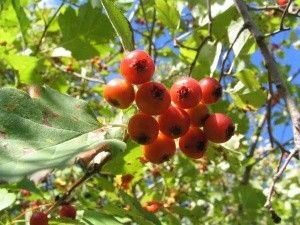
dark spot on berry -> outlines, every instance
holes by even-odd
[[[173,136],[177,136],[181,134],[182,133],[182,129],[178,126],[174,125],[174,126],[170,128],[170,132],[172,135]]]
[[[134,69],[138,72],[136,73],[142,73],[146,72],[148,68],[147,64],[147,60],[145,59],[141,59],[143,60],[139,60],[133,65]]]
[[[216,88],[213,94],[217,99],[221,97],[222,95],[222,87],[220,86],[217,88]]]
[[[233,136],[235,129],[235,127],[232,123],[231,126],[230,124],[226,130],[226,137],[229,138]]]
[[[199,141],[196,143],[196,147],[197,151],[200,151],[198,152],[202,151],[203,151],[203,150],[205,146],[205,145],[204,141]]]
[[[151,90],[151,94],[153,97],[154,98],[162,101],[164,98],[164,96],[165,90],[158,86],[154,84]]]
[[[177,92],[179,96],[179,99],[185,99],[189,97],[190,93],[190,89],[187,87],[184,86],[180,88]]]
[[[201,118],[199,122],[200,126],[203,126],[204,125],[206,120],[208,119],[209,115],[208,113],[207,115],[204,116],[206,117]]]
[[[149,141],[150,137],[144,134],[140,134],[137,138],[137,142],[140,144],[145,144]]]
[[[169,155],[165,153],[161,158],[162,159],[158,162],[161,163],[168,161],[170,158],[170,156]]]
[[[115,99],[109,98],[107,101],[112,105],[116,107],[120,106],[120,103]]]

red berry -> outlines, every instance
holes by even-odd
[[[144,51],[142,50],[136,50],[129,53],[125,56],[121,62],[120,69],[121,69],[121,73],[127,81],[133,84],[141,84],[150,81],[150,80],[153,75],[155,70],[155,66],[153,61],[150,55]]]
[[[200,80],[200,85],[202,92],[202,97],[201,102],[205,104],[210,104],[214,103],[218,101],[222,95],[222,87],[219,82],[216,79],[208,77]]]
[[[69,204],[64,204],[66,205],[62,205],[59,211],[59,214],[61,218],[65,217],[75,219],[76,217],[76,208],[73,206]]]
[[[187,156],[191,158],[196,159],[203,157],[204,154],[207,148],[207,144],[208,142],[203,131],[200,128],[196,127],[191,127],[187,133],[179,139],[179,146],[182,152]]]
[[[199,84],[199,82],[192,78],[188,77],[184,77],[176,81],[172,86],[170,90],[170,93],[172,101],[178,106],[185,109],[194,107],[198,104],[201,98],[201,88]]]
[[[148,201],[143,207],[145,210],[151,213],[155,213],[158,212],[161,207],[161,204],[159,202],[155,201]]]
[[[23,197],[27,197],[31,195],[31,192],[26,189],[21,189],[20,192],[22,196]]]
[[[227,141],[231,138],[234,133],[235,127],[231,119],[231,118],[224,114],[220,113],[216,113],[209,116],[205,123],[204,128],[204,132],[207,138],[211,141],[217,143],[223,143]]]
[[[287,4],[288,4],[289,0],[277,0],[277,4],[281,7],[279,8],[284,8],[282,9],[286,8]]]
[[[198,105],[192,108],[186,110],[190,117],[191,124],[192,126],[201,127],[203,126],[206,120],[209,116],[209,111],[206,105],[202,103],[199,103]]]
[[[157,137],[159,132],[159,126],[157,122],[152,116],[142,113],[138,113],[130,118],[128,125],[128,132],[131,139],[136,142],[143,145],[152,143]]]
[[[190,120],[189,116],[186,111],[180,108],[174,106],[170,106],[165,112],[160,115],[158,119],[159,127],[160,131],[165,135],[171,138],[175,139],[183,135],[188,131],[190,124]]]
[[[158,115],[162,113],[166,110],[167,110],[170,105],[171,101],[170,95],[167,89],[163,84],[156,82],[148,82],[143,84],[139,87],[139,88],[136,94],[136,98],[135,100],[138,108],[144,113],[151,115]]]
[[[169,160],[169,159],[175,155],[176,149],[175,141],[161,133],[160,132],[156,140],[152,143],[148,145],[145,145],[143,148],[144,157],[152,163],[159,164]]]
[[[125,109],[129,107],[132,103],[134,101],[135,95],[134,89],[132,85],[124,80],[120,79],[113,79],[106,85],[104,87],[103,95],[106,100],[109,104],[113,106],[121,109]]]
[[[46,213],[42,212],[37,212],[33,213],[30,219],[30,225],[48,225],[48,218]]]

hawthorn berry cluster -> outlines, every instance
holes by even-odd
[[[121,74],[126,79],[112,79],[104,88],[104,97],[109,104],[118,108],[123,109],[127,108],[135,101],[139,112],[130,118],[128,125],[128,132],[131,139],[139,144],[143,145],[144,158],[153,163],[158,164],[168,160],[176,153],[176,148],[175,139],[179,138],[179,149],[187,156],[194,159],[201,158],[206,150],[208,145],[208,140],[215,143],[222,143],[228,141],[234,133],[235,128],[231,118],[224,114],[218,113],[210,114],[207,105],[212,104],[218,101],[222,95],[222,88],[219,82],[213,78],[207,77],[198,81],[190,77],[183,77],[175,81],[169,91],[161,82],[150,81],[155,71],[155,66],[153,60],[145,51],[140,50],[136,50],[127,54],[122,60],[120,66]],[[136,93],[133,85],[138,85]]]
[[[38,211],[34,213],[33,213],[30,219],[30,225],[48,225],[49,221],[48,214],[42,211]],[[59,214],[61,218],[68,218],[75,219],[76,217],[76,208],[70,204],[64,204],[60,207],[59,212]]]

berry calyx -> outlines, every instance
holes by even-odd
[[[133,84],[141,84],[150,81],[150,80],[153,75],[155,70],[155,66],[153,61],[150,55],[144,51],[142,50],[135,50],[131,52],[130,52],[125,56],[121,62],[120,67],[121,73],[125,79],[129,82]]]
[[[48,225],[48,221],[49,221],[46,213],[40,211],[38,212],[33,213],[30,219],[30,225]]]
[[[235,127],[231,119],[231,118],[224,114],[220,113],[216,113],[209,116],[205,123],[204,128],[204,132],[207,138],[211,141],[215,143],[223,143],[227,141],[233,136],[235,129]]]
[[[73,206],[69,204],[64,204],[66,205],[62,205],[59,211],[59,214],[61,218],[65,218],[63,217],[68,218],[75,219],[76,217],[76,208]]]
[[[206,120],[209,116],[209,111],[206,105],[202,103],[199,103],[198,105],[192,108],[186,110],[186,111],[190,117],[191,126],[200,127],[204,126],[204,124]]]
[[[143,147],[143,151],[144,155],[145,158],[152,163],[157,164],[159,164],[169,160],[169,159],[175,155],[176,149],[175,141],[161,133],[160,132],[156,140],[152,143]]]
[[[165,112],[160,115],[158,119],[159,127],[160,131],[165,135],[171,138],[175,139],[182,136],[183,135],[188,131],[190,124],[190,120],[189,116],[186,111],[180,108],[174,106],[170,106]]]
[[[104,86],[103,95],[105,99],[109,104],[113,106],[121,109],[125,109],[129,107],[133,102],[135,97],[135,94],[134,89],[132,85],[126,81],[121,79],[114,79],[110,81]]]
[[[138,113],[130,118],[128,125],[128,132],[131,139],[139,144],[143,145],[152,143],[157,137],[159,132],[159,126],[157,122],[152,116],[142,113]]]
[[[179,146],[181,151],[187,156],[191,158],[196,159],[203,157],[204,154],[207,148],[207,144],[208,142],[203,131],[200,128],[196,127],[191,127],[187,133],[179,139]]]
[[[205,104],[211,104],[216,102],[221,98],[222,94],[222,87],[219,82],[216,79],[208,77],[200,80],[199,83],[202,91],[202,95],[201,102]]]
[[[192,78],[188,77],[184,77],[176,81],[172,86],[170,90],[170,93],[172,101],[179,107],[184,109],[191,108],[197,105],[199,102],[201,98],[202,93],[201,88],[199,84],[199,82]]]
[[[135,99],[137,106],[143,113],[151,115],[158,115],[162,113],[166,110],[167,110],[170,105],[171,101],[171,98],[169,92],[166,87],[162,84],[157,82],[149,82],[142,84],[139,88],[136,94],[136,98]]]

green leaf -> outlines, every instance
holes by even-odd
[[[233,46],[233,51],[235,55],[235,57],[239,57],[238,56],[243,49],[246,44],[251,36],[251,34],[249,30],[245,29],[244,30],[236,41]],[[229,27],[228,28],[228,36],[230,44],[232,44],[235,40],[238,33],[244,25],[244,21],[241,19],[237,21],[232,21]]]
[[[253,90],[257,90],[261,89],[261,85],[260,84],[257,75],[258,77],[258,72],[253,69],[252,70],[248,69],[245,69],[240,71],[236,74],[235,75],[248,89]]]
[[[11,66],[18,72],[19,79],[21,83],[28,84],[41,84],[42,82],[42,78],[41,74],[43,74],[39,72],[39,70],[42,66],[42,60],[35,57],[30,56],[18,55],[7,55],[9,56],[4,56],[4,58],[8,63]]]
[[[73,220],[75,219],[65,218],[61,218],[57,219],[53,219],[49,220],[49,225],[85,225],[85,223],[77,221]]]
[[[22,5],[20,4],[20,0],[12,0],[12,4],[17,16],[20,26],[23,37],[26,43],[26,36],[27,30],[30,26],[30,21],[27,16]]]
[[[155,2],[158,15],[157,16],[160,21],[169,28],[172,34],[174,34],[180,22],[180,16],[178,11],[177,10],[176,5],[174,0],[156,0]]]
[[[84,223],[88,225],[93,224],[97,224],[114,225],[121,225],[121,223],[119,222],[112,216],[101,213],[97,211],[88,210],[84,212],[83,217],[83,221],[87,223]]]
[[[113,159],[108,162],[103,166],[102,171],[105,171],[115,175],[120,174],[130,174],[136,177],[137,175],[141,175],[143,171],[142,168],[145,166],[140,162],[140,158],[142,155],[142,151],[141,146],[136,144],[132,142],[131,141],[128,145],[128,146],[126,151],[114,157],[113,158]]]
[[[128,51],[131,51],[135,49],[134,45],[134,35],[132,31],[132,28],[129,22],[126,18],[119,10],[114,4],[112,1],[108,0],[100,0],[104,8],[111,23],[114,28],[116,33],[120,39],[124,49]]]
[[[45,88],[36,88],[32,99],[25,93],[19,90],[11,88],[6,88],[0,89],[0,178],[6,180],[15,179],[42,169],[63,166],[78,153],[102,146],[107,146],[108,150],[120,151],[125,149],[125,143],[111,139],[105,140],[105,132],[99,129],[97,120],[88,107],[86,102],[81,100],[75,99],[69,96],[61,94],[47,87]]]
[[[11,193],[7,193],[9,192],[5,189],[0,189],[0,211],[10,206],[15,202],[16,198],[15,194]]]
[[[249,185],[242,185],[238,187],[234,190],[234,195],[238,202],[240,202],[243,206],[244,211],[245,209],[246,214],[250,216],[250,217],[254,217],[263,206],[266,198],[262,192],[262,190],[260,190]]]
[[[72,56],[79,60],[88,59],[103,53],[109,52],[108,42],[115,37],[112,26],[109,21],[99,8],[94,8],[88,3],[85,4],[80,6],[79,10],[76,10],[71,6],[66,9],[64,13],[61,13],[58,18],[58,22],[62,33],[62,44],[64,47],[72,52]]]

